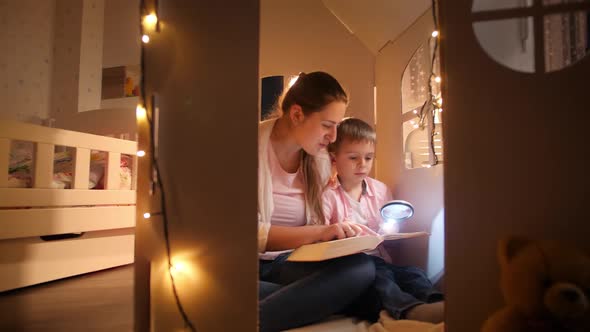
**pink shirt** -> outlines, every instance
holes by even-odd
[[[385,184],[377,180],[368,177],[364,179],[365,189],[361,195],[359,202],[348,195],[337,180],[324,191],[323,198],[323,211],[325,215],[327,224],[331,224],[346,221],[358,223],[366,225],[374,231],[379,232],[381,224],[382,218],[380,214],[380,208],[386,203],[392,200],[392,194]],[[390,255],[381,244],[376,249],[366,253],[381,257],[387,262],[392,263]]]
[[[287,173],[281,166],[272,147],[272,144],[268,144],[269,165],[272,181],[272,193],[274,208],[271,215],[271,224],[283,226],[302,226],[307,224],[306,219],[303,175],[300,167],[296,173]]]
[[[366,225],[375,231],[379,231],[382,218],[379,210],[383,205],[392,199],[392,194],[385,184],[377,180],[367,177],[364,181],[366,185],[359,201],[351,198],[344,190],[338,181],[328,187],[323,194],[323,208],[327,224],[349,221]]]

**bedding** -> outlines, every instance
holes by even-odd
[[[34,150],[33,142],[25,142],[13,141],[11,145],[8,176],[8,188],[28,188],[32,187],[32,170]],[[54,171],[52,185],[53,189],[70,189],[72,185],[73,175],[73,150],[61,147],[61,151],[56,151],[54,155]],[[91,154],[88,189],[104,189],[104,178],[107,153],[102,151],[91,150]],[[119,189],[131,189],[131,166],[132,160],[130,156],[126,155],[121,155],[120,170],[120,182]]]
[[[291,329],[284,332],[445,332],[445,323],[433,324],[424,322],[409,320],[394,320],[386,311],[381,311],[379,320],[372,324],[366,321],[359,321],[349,317],[335,316],[322,322],[299,328]]]

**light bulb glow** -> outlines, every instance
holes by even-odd
[[[187,265],[183,262],[178,261],[174,263],[173,263],[171,267],[170,268],[170,272],[176,275],[179,273],[183,273],[187,272]]]
[[[136,108],[136,117],[138,120],[142,120],[146,118],[147,112],[146,114],[146,110],[142,105],[138,104]]]
[[[417,128],[416,129],[420,126],[418,124],[414,124],[413,127],[413,128]]]
[[[430,168],[433,166],[429,163],[431,162],[425,161],[424,160],[421,164],[421,167],[426,168]],[[427,153],[426,155],[428,155]]]
[[[441,123],[439,115],[440,113],[435,111],[434,114],[434,122],[435,124],[439,124]]]
[[[382,233],[387,234],[391,234],[396,233],[399,231],[399,227],[398,223],[394,220],[391,220],[389,219],[385,221],[381,226]]]
[[[418,114],[418,110],[414,110],[413,112],[414,114]]]
[[[145,156],[145,151],[141,150],[137,151],[136,155],[139,157],[141,157]]]
[[[439,76],[435,77],[435,81],[436,83],[440,83],[442,79],[440,78],[442,77]]]
[[[197,261],[194,255],[188,255],[180,253],[176,253],[171,257],[169,262],[167,259],[164,263],[165,264],[163,272],[170,275],[177,281],[182,283],[191,282],[195,282],[199,280],[202,275],[200,273]]]
[[[157,16],[153,13],[150,14],[145,16],[143,21],[145,26],[148,27],[153,27],[157,24],[158,20]]]
[[[143,43],[149,43],[150,39],[150,37],[146,34],[144,34],[141,39]]]
[[[148,212],[147,212],[143,214],[144,219],[149,219],[151,216],[152,215]]]
[[[436,38],[439,34],[440,33],[436,30],[434,31],[433,31],[431,35],[432,35],[432,37]]]

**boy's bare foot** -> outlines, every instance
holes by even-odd
[[[418,305],[408,310],[405,315],[405,319],[412,320],[435,323],[439,323],[444,321],[444,301],[440,301],[442,302],[438,302]]]

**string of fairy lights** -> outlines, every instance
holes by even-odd
[[[425,167],[431,167],[436,165],[440,162],[436,151],[435,138],[439,133],[436,126],[437,122],[440,123],[441,114],[443,111],[442,105],[443,101],[441,91],[442,79],[436,71],[436,66],[438,58],[438,51],[440,34],[438,28],[437,5],[437,0],[431,0],[431,5],[433,24],[435,28],[431,35],[431,39],[433,44],[431,58],[430,69],[430,73],[428,81],[428,94],[427,98],[422,105],[419,110],[414,110],[414,114],[419,118],[418,123],[414,124],[414,128],[425,128],[427,120],[431,119],[431,129],[429,142],[429,146],[432,158],[430,163]],[[436,83],[438,92],[435,94],[433,87]]]
[[[143,219],[149,219],[159,215],[162,221],[165,243],[167,266],[167,272],[170,279],[174,298],[177,308],[180,313],[186,329],[195,332],[197,331],[195,325],[188,316],[183,306],[178,293],[174,273],[183,269],[180,263],[173,264],[172,260],[169,227],[164,186],[161,175],[155,146],[156,136],[154,113],[155,107],[155,98],[152,93],[148,108],[146,101],[148,98],[146,90],[145,78],[146,74],[145,65],[145,54],[146,48],[151,39],[150,35],[160,32],[160,22],[157,11],[158,7],[157,0],[150,2],[152,9],[148,10],[145,0],[140,1],[140,9],[141,17],[140,21],[141,41],[140,63],[141,71],[141,83],[140,81],[141,100],[136,109],[136,116],[137,120],[140,125],[147,125],[149,132],[149,140],[143,144],[149,144],[149,157],[151,174],[149,195],[153,196],[158,193],[160,197],[159,202],[159,211],[155,212],[143,212]],[[137,153],[138,157],[146,156],[146,152],[140,149]]]

